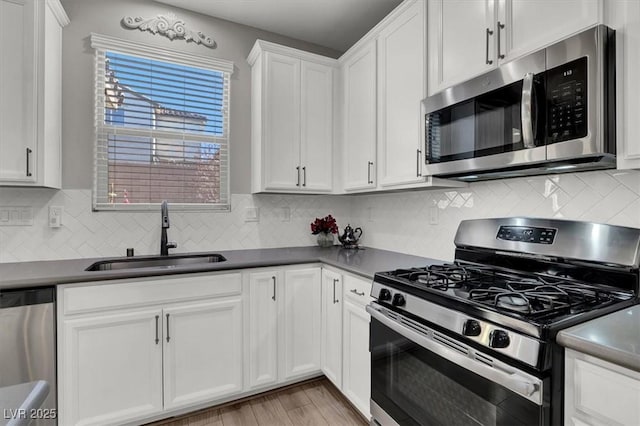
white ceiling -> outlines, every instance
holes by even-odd
[[[344,52],[395,7],[402,0],[155,0],[163,3],[269,31]]]

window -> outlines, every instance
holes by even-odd
[[[229,209],[229,163],[228,146],[229,124],[229,78],[233,67],[232,63],[207,57],[176,52],[93,34],[91,38],[92,47],[96,48],[96,143],[93,205],[95,210],[148,209],[165,200],[182,209]]]

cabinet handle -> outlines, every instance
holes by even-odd
[[[156,315],[155,318],[155,344],[157,345],[159,342],[159,315]]]
[[[333,304],[337,303],[340,301],[336,299],[336,283],[340,280],[338,279],[333,279]]]
[[[363,296],[366,294],[363,292],[358,292],[357,289],[352,289],[349,291],[359,296]]]
[[[26,175],[27,177],[31,177],[32,175],[30,168],[30,159],[32,152],[33,151],[29,148],[26,148]]]
[[[306,166],[304,166],[303,168],[302,166],[303,174],[303,182],[302,186],[305,187],[306,187]]]
[[[489,65],[493,63],[493,60],[490,60],[489,57],[489,38],[492,34],[493,36],[493,31],[488,28],[486,30],[486,64],[490,64]]]
[[[276,301],[276,277],[274,276],[272,276],[273,284],[273,293],[272,300],[275,301]]]
[[[416,176],[419,177],[421,176],[420,168],[420,164],[421,150],[419,149],[417,149],[417,151]]]
[[[166,341],[168,342],[170,341],[169,324],[170,314],[166,314],[166,324],[167,334]]]
[[[300,187],[300,167],[298,166],[296,167],[297,175],[297,181],[296,186]]]
[[[369,184],[373,184],[373,180],[371,178],[371,167],[372,167],[374,163],[370,161],[368,163],[368,176],[367,183]]]
[[[499,21],[497,23],[497,33],[498,53],[498,58],[500,59],[504,59],[506,55],[501,53],[501,30],[505,29],[505,24],[504,24]]]

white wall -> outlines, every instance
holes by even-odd
[[[230,117],[231,193],[250,193],[250,90],[251,72],[246,59],[253,45],[258,38],[336,58],[340,54],[335,50],[304,42],[254,28],[207,16],[147,0],[61,0],[71,22],[63,30],[62,164],[63,168],[62,185],[65,189],[92,189],[94,136],[94,51],[90,46],[89,36],[93,32],[100,34],[154,45],[159,47],[219,58],[234,62],[234,70],[231,81]],[[189,28],[211,36],[217,41],[218,47],[214,49],[179,39],[171,40],[163,36],[125,28],[120,24],[123,17],[128,16],[148,18],[172,12],[185,21]]]

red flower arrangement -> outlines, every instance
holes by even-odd
[[[311,228],[312,234],[317,234],[322,233],[329,234],[327,233],[338,234],[338,227],[335,218],[333,218],[331,214],[321,219],[317,217],[314,222],[310,224]]]

